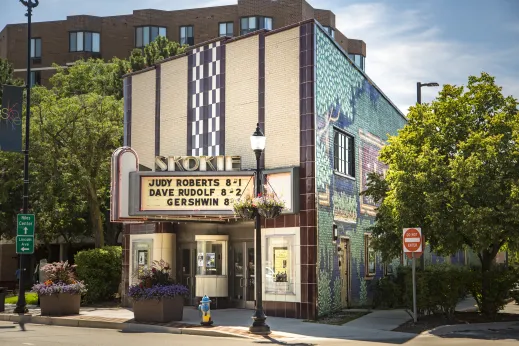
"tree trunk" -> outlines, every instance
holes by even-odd
[[[92,229],[94,235],[95,241],[95,247],[100,248],[104,247],[104,234],[101,214],[100,209],[100,204],[97,197],[96,189],[93,187],[91,182],[89,182],[87,188],[88,189],[87,194],[88,203],[89,209],[89,213]]]
[[[482,264],[481,269],[481,281],[482,279],[481,286],[482,290],[481,291],[481,305],[480,303],[481,312],[486,315],[489,316],[493,314],[493,305],[490,296],[490,287],[491,283],[490,282],[491,278],[489,274],[493,258],[489,256],[488,252],[484,251],[480,259]]]

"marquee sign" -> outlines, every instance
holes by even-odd
[[[174,177],[154,176],[140,176],[141,196],[140,210],[145,211],[182,211],[186,212],[193,211],[233,211],[233,202],[248,196],[252,196],[254,191],[254,184],[250,176],[195,176],[178,176]]]
[[[179,219],[206,220],[211,219],[218,220],[234,218],[233,205],[235,201],[254,195],[254,188],[255,180],[253,171],[177,171],[135,171],[129,173],[127,206],[128,216],[133,218],[162,219]],[[293,214],[299,212],[299,176],[298,167],[263,170],[263,191],[268,192],[275,192],[277,196],[285,202],[284,214]]]

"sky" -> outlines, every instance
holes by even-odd
[[[519,99],[519,0],[307,0],[313,7],[333,10],[336,16],[336,27],[348,37],[365,41],[367,46],[366,73],[399,108],[406,115],[409,106],[416,102],[416,82],[436,82],[440,84],[466,85],[469,75],[478,75],[484,71],[496,77],[496,83],[503,87],[503,93]],[[33,21],[63,20],[68,15],[88,14],[102,16],[132,13],[135,9],[152,8],[166,10],[236,4],[238,0],[145,0],[40,0],[39,6],[34,10]],[[11,23],[26,22],[24,7],[16,0],[0,0],[0,28]],[[422,88],[422,102],[429,102],[435,98],[440,88]]]

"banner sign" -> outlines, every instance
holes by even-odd
[[[22,152],[22,115],[23,87],[4,85],[3,88],[2,104],[0,110],[0,151]]]
[[[156,176],[141,176],[141,210],[144,211],[214,211],[233,210],[233,203],[241,198],[243,200],[247,196],[253,196],[254,190],[254,183],[250,176],[177,176],[166,177]]]

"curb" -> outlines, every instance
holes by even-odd
[[[448,325],[437,327],[429,331],[424,332],[419,335],[422,336],[441,336],[449,334],[454,332],[469,331],[475,331],[492,329],[497,330],[507,329],[513,327],[519,327],[519,321],[514,321],[512,322],[502,322],[480,323],[468,324]]]
[[[20,323],[32,323],[37,324],[58,326],[107,329],[114,329],[129,333],[163,333],[218,337],[226,337],[247,338],[249,337],[212,329],[190,328],[180,328],[164,326],[129,323],[74,319],[44,316],[35,316],[28,314],[22,315],[0,314],[0,321]]]

